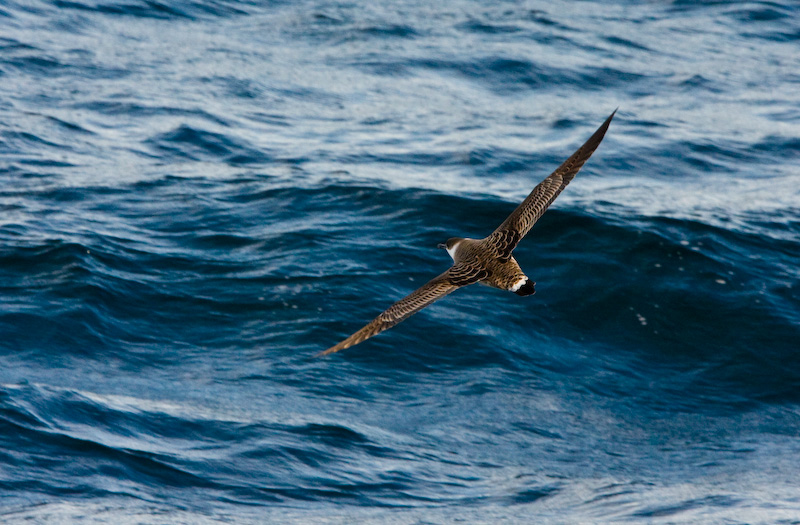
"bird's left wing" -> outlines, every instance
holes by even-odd
[[[345,340],[330,348],[318,354],[318,356],[331,354],[360,343],[369,338],[394,326],[429,305],[460,287],[477,282],[486,277],[486,271],[464,265],[454,265],[450,269],[431,280],[421,287],[404,298],[395,303],[371,322]]]
[[[508,260],[517,244],[529,231],[561,192],[571,181],[600,144],[616,112],[616,109],[587,141],[571,156],[550,175],[534,188],[528,196],[496,230],[486,240],[488,245],[501,260]]]

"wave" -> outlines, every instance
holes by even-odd
[[[165,339],[175,347],[158,362],[175,362],[181,353],[233,348],[238,336],[280,356],[290,350],[280,341],[303,337],[307,355],[356,328],[448,266],[449,259],[434,247],[450,235],[483,236],[512,210],[508,203],[493,199],[451,196],[423,190],[393,190],[335,185],[308,189],[241,186],[205,196],[203,212],[194,216],[195,202],[153,214],[160,201],[187,182],[177,179],[157,184],[137,185],[138,191],[153,192],[155,206],[114,210],[149,229],[150,242],[141,229],[133,239],[123,230],[85,237],[79,242],[25,240],[29,232],[21,227],[0,252],[0,264],[8,282],[16,282],[0,320],[7,336],[3,347],[34,349],[48,333],[44,360],[55,351],[84,356],[108,353],[139,363]],[[798,334],[797,288],[800,277],[794,263],[800,255],[797,242],[726,229],[696,221],[606,214],[557,206],[548,212],[514,253],[524,269],[537,284],[537,294],[528,302],[477,286],[461,291],[369,344],[387,351],[420,338],[419,348],[445,348],[440,356],[416,355],[414,367],[465,366],[487,359],[500,361],[517,370],[540,358],[542,344],[555,352],[549,359],[564,359],[562,346],[584,345],[602,352],[617,348],[637,371],[660,363],[668,368],[672,384],[714,384],[719,392],[733,387],[741,398],[795,400],[800,369],[790,364]],[[469,358],[453,352],[449,338],[468,339],[477,347]],[[35,305],[53,304],[46,314]]]
[[[367,4],[169,0],[45,0],[3,3],[0,45],[0,433],[0,480],[3,522],[97,521],[282,523],[435,521],[502,522],[535,515],[542,522],[792,520],[796,510],[800,316],[797,176],[796,6],[784,1],[554,4],[419,3]],[[619,104],[620,110],[599,150],[514,253],[538,290],[528,299],[477,285],[459,290],[381,335],[327,359],[313,357],[449,266],[450,258],[435,246],[451,236],[485,236]]]
[[[87,1],[83,2],[64,0],[53,0],[53,6],[59,9],[83,11],[107,15],[172,20],[179,20],[183,19],[194,20],[210,18],[238,16],[247,15],[255,4],[247,2],[220,0],[202,1],[169,0],[160,2],[152,0],[132,0],[126,3],[116,3]]]

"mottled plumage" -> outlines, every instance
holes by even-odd
[[[510,291],[522,296],[532,295],[535,291],[533,282],[529,280],[511,254],[516,246],[579,171],[601,142],[614,116],[616,110],[581,147],[550,175],[534,188],[528,196],[494,232],[484,239],[451,238],[443,245],[454,260],[453,266],[412,293],[394,304],[363,328],[338,344],[324,351],[320,355],[330,354],[357,344],[399,323],[418,311],[460,287],[478,282],[497,288]]]

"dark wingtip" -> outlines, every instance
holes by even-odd
[[[603,139],[608,128],[617,111],[620,108],[616,108],[603,123],[576,153],[580,157],[585,157],[581,163],[581,166],[591,155]]]
[[[602,129],[602,134],[604,135],[619,108],[618,106],[607,118],[598,130],[599,133]]]
[[[535,294],[535,284],[532,280],[527,280],[521,288],[514,292],[515,293],[520,296],[527,296]]]
[[[347,339],[338,344],[318,353],[314,355],[315,358],[326,356],[340,351],[346,348],[348,348],[353,345],[348,343]]]

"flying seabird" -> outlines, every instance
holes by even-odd
[[[615,114],[616,109],[588,140],[581,147],[550,175],[535,187],[529,195],[494,232],[482,239],[476,239],[453,237],[438,246],[447,250],[454,262],[448,270],[431,280],[409,295],[395,303],[364,327],[349,337],[317,355],[327,355],[358,344],[375,335],[394,326],[435,301],[461,287],[479,282],[486,285],[526,296],[534,294],[534,283],[524,274],[511,252],[574,177],[600,144]]]

